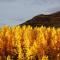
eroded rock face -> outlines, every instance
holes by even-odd
[[[29,20],[19,25],[23,26],[21,25],[31,25],[33,27],[37,26],[41,26],[42,25],[48,27],[49,26],[53,27],[51,26],[60,27],[60,11],[49,15],[47,15],[41,14],[36,16]]]

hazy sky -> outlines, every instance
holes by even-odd
[[[13,25],[21,23],[31,18],[36,15],[44,13],[44,14],[48,14],[53,12],[60,11],[60,0],[0,0],[0,25],[6,24],[11,25]]]

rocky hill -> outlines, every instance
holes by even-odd
[[[22,25],[20,26],[27,25],[31,25],[32,27],[44,25],[43,26],[49,27],[48,26],[54,27],[52,26],[59,27],[60,27],[60,11],[58,12],[57,12],[47,15],[42,14],[38,15],[27,21],[19,25]]]

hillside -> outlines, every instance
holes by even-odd
[[[19,25],[22,25],[20,26],[25,25],[30,25],[34,27],[37,26],[41,26],[42,25],[47,27],[50,26],[60,27],[60,10],[59,12],[51,13],[53,14],[47,15],[41,14],[36,16],[29,20]]]

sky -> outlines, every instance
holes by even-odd
[[[39,14],[49,14],[53,13],[57,11],[60,11],[60,0],[0,0],[0,26],[7,24],[8,25],[12,25],[10,26],[15,25],[17,25],[22,23],[30,19],[34,16],[38,15]]]

